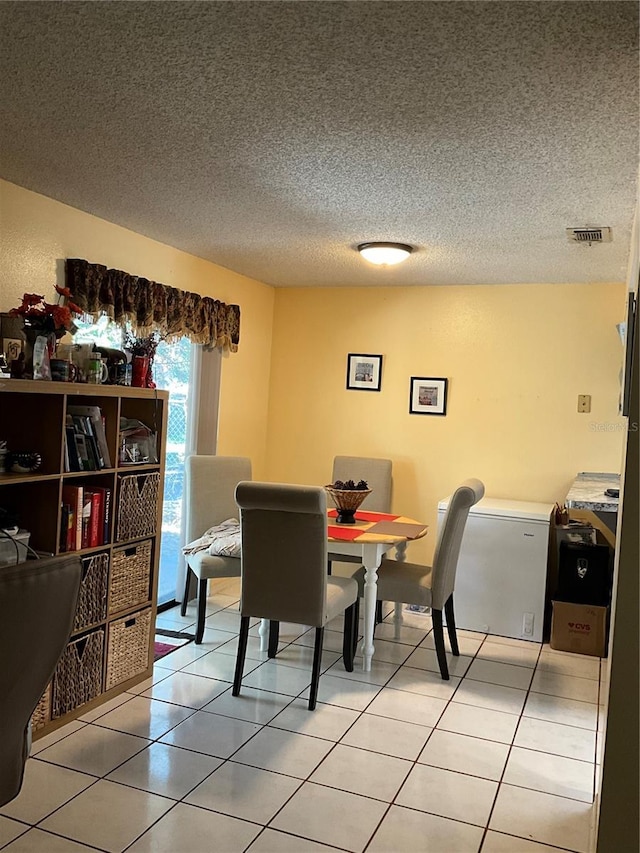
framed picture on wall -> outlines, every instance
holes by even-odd
[[[354,390],[380,391],[381,385],[381,379],[382,355],[360,354],[348,354],[346,389]]]
[[[409,410],[410,414],[441,415],[446,415],[447,390],[448,380],[444,378],[411,377],[410,394],[410,405]]]

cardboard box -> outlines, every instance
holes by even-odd
[[[551,630],[550,647],[553,649],[601,657],[606,657],[608,607],[604,607],[557,601],[553,601],[553,612]]]

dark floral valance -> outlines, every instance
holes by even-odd
[[[137,336],[146,336],[157,330],[169,340],[186,336],[194,343],[202,344],[206,347],[236,352],[238,348],[240,324],[240,309],[238,305],[229,305],[214,299],[174,288],[98,264],[93,264],[81,259],[66,259],[66,282],[72,294],[73,301],[89,316],[96,320],[103,314],[120,326],[130,325]]]

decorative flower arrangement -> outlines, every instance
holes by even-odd
[[[133,379],[132,384],[140,387],[155,388],[156,386],[153,380],[153,364],[158,346],[165,336],[156,331],[147,336],[137,336],[128,329],[124,336],[124,349],[130,352],[134,360],[133,365]],[[136,380],[136,368],[135,357],[138,356],[148,358],[148,365],[146,369],[146,374],[139,383]]]
[[[65,303],[52,304],[45,301],[44,296],[32,293],[25,293],[20,306],[9,311],[10,316],[22,316],[25,323],[25,329],[33,329],[37,332],[44,335],[55,334],[55,338],[60,338],[69,331],[72,335],[78,330],[73,320],[73,315],[83,314],[82,309],[70,300],[71,294],[68,288],[61,288],[56,285],[55,289],[59,297],[66,299]]]
[[[129,330],[125,332],[123,348],[130,352],[134,356],[148,356],[151,365],[156,354],[157,348],[163,337],[159,332],[154,332],[147,336],[137,336]]]

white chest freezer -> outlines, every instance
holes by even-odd
[[[492,634],[542,642],[551,515],[554,508],[551,504],[517,501],[485,497],[471,508],[463,537],[456,576],[454,600],[456,627]],[[438,526],[440,530],[448,503],[449,497],[438,504]]]

